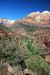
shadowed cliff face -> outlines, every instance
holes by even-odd
[[[46,30],[44,29],[42,30],[38,30],[34,32],[33,33],[34,37],[36,38],[38,43],[39,43],[40,46],[41,44],[41,47],[48,48],[50,48],[50,30]]]

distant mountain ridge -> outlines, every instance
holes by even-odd
[[[25,15],[27,16],[22,19],[16,20],[11,20],[4,18],[0,18],[0,24],[10,27],[15,24],[21,23],[27,25],[40,26],[49,26],[50,28],[50,12],[49,11],[45,11],[41,12],[37,11],[38,12],[33,12],[27,15]]]
[[[3,25],[8,26],[9,27],[13,25],[14,21],[15,20],[11,20],[4,18],[0,18],[0,24]]]
[[[31,24],[30,25],[43,26],[50,26],[50,12],[48,11],[44,11],[42,12],[33,12],[27,15],[24,19],[16,21],[17,22],[25,24],[29,24],[27,25]]]

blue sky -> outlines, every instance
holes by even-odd
[[[28,14],[32,12],[39,11],[46,11],[46,10],[50,11],[50,0],[0,0],[0,18],[6,18],[14,20],[19,19],[24,17]]]

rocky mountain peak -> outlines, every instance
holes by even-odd
[[[8,26],[8,27],[12,25],[13,25],[14,21],[15,20],[11,20],[4,18],[0,18],[0,24],[3,25]]]

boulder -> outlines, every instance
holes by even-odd
[[[33,74],[32,70],[26,69],[24,71],[24,75],[33,75]]]
[[[14,71],[15,72],[13,68],[7,63],[4,63],[2,67],[2,70],[1,75],[14,75]]]

